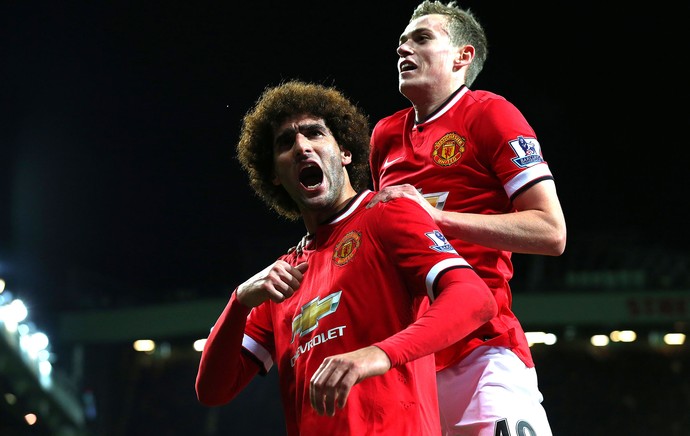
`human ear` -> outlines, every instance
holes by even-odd
[[[464,66],[469,65],[472,61],[474,57],[475,53],[475,48],[470,44],[459,47],[455,57],[453,67],[454,71],[457,71]]]
[[[352,155],[350,151],[345,149],[344,149],[342,150],[341,151],[341,160],[343,165],[347,165],[352,162]]]

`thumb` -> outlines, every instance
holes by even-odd
[[[295,266],[296,269],[302,273],[304,273],[308,268],[308,263],[306,262],[304,262],[300,264]]]
[[[371,208],[380,201],[382,200],[381,196],[382,195],[378,193],[367,203],[366,208],[367,209]]]

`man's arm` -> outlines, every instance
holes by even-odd
[[[496,316],[498,309],[494,296],[483,280],[469,267],[456,267],[442,273],[434,291],[437,296],[433,302],[416,321],[400,332],[374,345],[382,349],[388,355],[392,368],[443,349],[462,339]]]
[[[232,400],[261,369],[256,362],[242,352],[242,344],[246,322],[251,309],[262,304],[269,299],[277,302],[281,302],[293,295],[300,285],[304,272],[307,268],[306,262],[295,267],[282,260],[278,260],[240,285],[232,295],[228,303],[215,324],[206,342],[201,358],[195,385],[198,399],[203,405],[212,406],[224,404]]]
[[[379,201],[385,202],[395,198],[404,197],[412,199],[422,206],[433,218],[436,223],[447,237],[456,238],[472,243],[496,249],[517,253],[559,256],[564,252],[566,243],[566,223],[553,180],[542,180],[518,195],[513,201],[516,212],[492,215],[446,211],[442,211],[431,206],[417,190],[409,184],[390,186],[383,189],[371,200],[367,207],[371,207]]]
[[[242,341],[247,317],[251,309],[237,301],[237,293],[234,292],[207,339],[200,361],[195,385],[198,401],[207,406],[215,406],[224,404],[232,400],[249,382],[259,371],[260,367],[253,361],[242,353]]]
[[[310,384],[310,396],[312,406],[319,414],[333,416],[337,407],[342,409],[345,405],[351,388],[356,384],[367,378],[384,374],[391,368],[441,350],[458,341],[497,315],[497,305],[490,290],[471,268],[454,268],[447,271],[440,277],[436,289],[437,297],[431,306],[417,320],[402,331],[374,345],[351,352],[327,357],[314,374]]]
[[[513,213],[489,215],[438,211],[434,219],[447,236],[460,238],[465,241],[497,249],[519,253],[557,256],[563,253],[566,243],[566,227],[565,220],[553,180],[544,180],[532,186],[517,196],[512,202],[517,210]]]

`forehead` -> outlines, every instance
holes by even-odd
[[[440,14],[432,14],[428,15],[425,15],[409,22],[402,35],[401,34],[401,39],[407,39],[414,33],[424,30],[429,30],[435,33],[444,34],[448,34],[447,27],[448,17]]]
[[[310,125],[321,125],[326,127],[325,121],[320,117],[309,114],[298,114],[296,115],[291,115],[287,117],[280,123],[274,128],[274,132],[280,132],[297,127],[301,126]]]

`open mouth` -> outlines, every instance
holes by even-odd
[[[403,72],[415,70],[417,67],[413,63],[409,62],[401,62],[399,68],[400,72]]]
[[[315,165],[305,167],[300,171],[299,176],[299,181],[305,188],[312,189],[318,187],[322,183],[323,179],[323,171]]]

